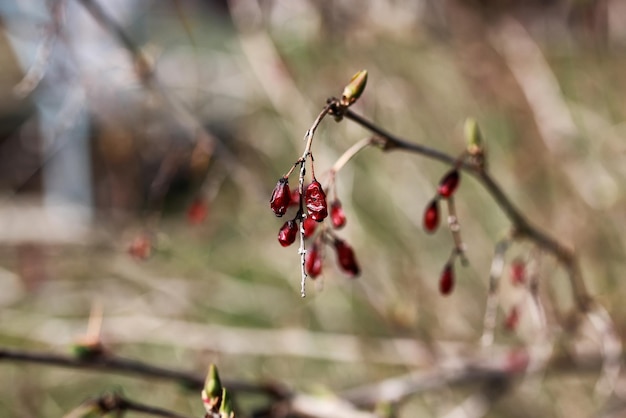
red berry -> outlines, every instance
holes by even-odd
[[[149,236],[145,234],[141,234],[133,239],[131,243],[128,248],[128,252],[130,256],[137,260],[144,260],[148,259],[151,255],[152,251],[152,242]]]
[[[280,217],[284,215],[286,212],[291,200],[291,195],[288,183],[288,179],[282,177],[277,183],[272,193],[270,202],[270,206],[276,216]]]
[[[290,206],[299,206],[300,196],[299,190],[298,189],[294,189],[296,190],[291,191],[290,200]]]
[[[505,320],[504,327],[509,331],[514,331],[516,328],[519,322],[519,309],[515,306],[513,306],[509,312]]]
[[[326,197],[321,185],[316,179],[310,184],[309,184],[305,191],[305,204],[308,210],[310,216],[314,221],[320,222],[327,217],[328,213],[327,208]]]
[[[334,243],[335,248],[337,255],[339,265],[342,271],[352,277],[358,276],[360,272],[360,269],[356,260],[354,252],[352,248],[348,244],[341,240],[337,239]]]
[[[187,219],[189,223],[193,225],[197,225],[203,222],[207,218],[208,214],[208,205],[204,199],[200,198],[196,198],[192,203],[188,209],[187,214]]]
[[[511,279],[513,285],[523,285],[526,280],[526,270],[524,262],[519,259],[517,259],[512,262],[510,269],[510,273]]]
[[[338,229],[343,227],[345,225],[346,221],[345,213],[339,200],[336,200],[331,203],[330,214],[331,220],[334,228]]]
[[[288,246],[295,242],[298,231],[298,226],[295,220],[288,220],[280,229],[278,235],[278,240],[280,244],[284,247]]]
[[[454,193],[457,188],[459,183],[460,177],[458,170],[453,169],[446,174],[439,183],[438,190],[439,195],[445,198],[450,197]]]
[[[438,227],[439,223],[439,208],[437,199],[433,199],[426,208],[423,217],[423,226],[427,233],[431,233],[435,232]]]
[[[507,353],[505,364],[505,370],[511,373],[519,373],[524,372],[527,368],[530,362],[530,358],[528,352],[522,348],[513,349]]]
[[[443,271],[441,275],[439,284],[440,294],[447,295],[451,293],[454,287],[454,272],[452,263],[447,263],[445,266]]]
[[[306,238],[308,238],[313,235],[317,227],[317,222],[314,220],[309,216],[308,216],[303,220],[304,236]]]
[[[322,264],[323,258],[318,244],[313,244],[311,248],[307,253],[305,263],[305,268],[307,273],[311,278],[315,278],[321,274],[322,268]]]

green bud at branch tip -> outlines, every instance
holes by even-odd
[[[234,418],[234,413],[232,405],[232,401],[229,392],[224,388],[222,392],[222,400],[221,405],[219,410],[220,418]]]
[[[221,396],[222,392],[222,387],[217,368],[213,363],[209,367],[204,389],[206,393],[209,398],[217,398]]]
[[[361,70],[354,75],[350,81],[350,83],[344,88],[341,101],[340,100],[341,105],[347,107],[353,104],[361,95],[366,87],[368,74],[366,70]]]
[[[482,153],[484,150],[484,140],[481,132],[475,119],[471,118],[467,118],[465,122],[464,130],[465,136],[467,143],[467,150],[470,155],[476,155]]]

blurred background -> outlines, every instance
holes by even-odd
[[[348,0],[337,2],[308,0],[67,1],[5,0],[0,5],[0,345],[68,354],[71,343],[85,333],[92,306],[103,308],[102,340],[116,355],[203,373],[210,362],[217,364],[223,377],[254,381],[279,381],[304,392],[324,396],[451,361],[478,350],[486,299],[488,274],[495,246],[511,225],[482,187],[472,177],[462,177],[456,202],[470,266],[456,266],[456,286],[451,296],[440,296],[437,281],[454,243],[446,227],[429,236],[422,229],[422,214],[447,166],[415,155],[365,149],[337,175],[337,192],[346,212],[347,224],[338,234],[353,246],[363,272],[357,280],[343,276],[329,250],[321,278],[308,282],[306,299],[300,299],[299,257],[295,246],[282,248],[275,237],[285,219],[277,219],[267,207],[273,186],[303,152],[303,136],[329,96],[337,96],[356,70],[369,70],[368,88],[354,110],[401,137],[457,155],[464,150],[463,121],[474,116],[486,136],[489,170],[521,210],[537,225],[577,251],[589,290],[609,311],[622,338],[626,330],[625,284],[626,152],[626,3],[619,0],[393,0]],[[202,417],[199,394],[159,381],[4,363],[0,365],[0,416],[58,418],[101,391],[122,387],[129,398]],[[484,413],[489,417],[595,417],[605,400],[593,395],[599,372],[539,375],[518,382]],[[537,260],[540,290],[556,346],[599,349],[593,335],[561,336],[573,300],[566,277],[555,261],[527,244],[515,244],[506,259]],[[523,308],[528,292],[504,283],[496,333],[496,347],[531,346],[539,330]],[[327,119],[320,125],[313,147],[318,178],[325,184],[326,172],[344,151],[369,133],[354,123]],[[423,391],[407,398],[397,412],[400,417],[443,416],[477,389],[471,386]],[[521,307],[518,327],[508,331],[504,319],[513,306]]]

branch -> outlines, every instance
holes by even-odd
[[[504,192],[500,186],[483,166],[466,161],[459,164],[458,159],[445,153],[423,145],[407,141],[387,132],[370,121],[348,109],[342,115],[355,122],[378,135],[381,148],[386,151],[395,150],[401,150],[416,153],[458,168],[476,177],[485,188],[512,223],[514,230],[514,238],[520,239],[525,238],[533,241],[536,245],[550,253],[563,265],[568,274],[577,306],[582,313],[590,310],[592,300],[585,286],[575,253],[530,223]]]
[[[199,390],[204,387],[204,376],[195,373],[160,367],[134,360],[108,356],[101,356],[83,359],[66,355],[7,349],[9,348],[0,348],[0,362],[5,361],[30,363],[76,369],[100,371],[101,372],[153,378],[175,381],[186,387]],[[289,391],[285,388],[274,385],[260,385],[239,381],[224,380],[224,385],[234,392],[254,393],[262,394],[275,399],[282,399],[289,395]]]
[[[334,104],[332,110],[337,118],[346,117],[378,135],[378,145],[385,151],[397,149],[416,153],[456,167],[474,176],[484,187],[509,219],[513,227],[512,239],[528,239],[540,248],[553,255],[566,271],[578,311],[583,314],[595,329],[600,339],[600,347],[604,357],[602,372],[597,388],[601,393],[610,394],[615,387],[621,366],[622,345],[610,316],[602,306],[594,302],[585,285],[579,263],[574,251],[529,222],[519,209],[513,203],[483,165],[470,160],[461,162],[449,155],[423,145],[410,142],[392,135],[372,122],[348,109],[342,108],[338,99],[332,98],[327,101]]]
[[[132,411],[159,417],[170,418],[188,418],[186,416],[164,409],[136,402],[128,399],[117,393],[107,393],[97,398],[91,399],[85,402],[80,406],[64,416],[64,418],[81,418],[87,416],[91,411],[100,414],[106,414],[117,411],[120,415],[125,412]]]
[[[65,355],[36,352],[30,352],[0,348],[0,362],[5,361],[20,362],[77,369],[92,370],[107,373],[113,373],[175,381],[193,390],[201,390],[205,383],[205,377],[193,373],[155,366],[138,361],[107,356],[101,356],[90,359],[81,359]],[[293,392],[281,384],[257,384],[235,380],[221,379],[223,386],[228,388],[233,393],[248,393],[266,396],[275,403],[285,403],[285,407],[295,416],[314,418],[333,418],[337,416],[348,418],[377,418],[374,414],[364,411],[360,411],[351,404],[341,399],[326,399]],[[107,412],[129,410],[148,413],[157,416],[177,418],[182,417],[163,410],[135,403],[115,395],[108,395],[106,399],[118,408],[106,409],[100,409]],[[103,397],[89,402],[96,402],[98,406]],[[70,415],[64,418],[74,418]]]
[[[546,363],[540,362],[539,367],[535,364],[538,359],[531,352],[517,348],[513,348],[495,355],[488,353],[483,357],[468,359],[458,359],[447,364],[440,362],[434,365],[430,370],[414,372],[358,387],[350,389],[339,394],[342,398],[362,407],[369,407],[381,402],[397,403],[413,395],[446,387],[476,386],[482,383],[510,383],[516,379],[547,372],[556,373],[595,373],[603,362],[603,357],[598,355],[587,355],[580,358],[574,358],[568,354],[559,355],[552,358]]]

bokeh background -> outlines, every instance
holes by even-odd
[[[452,296],[439,296],[437,280],[454,242],[444,227],[431,237],[422,231],[422,213],[447,167],[415,155],[364,150],[337,175],[337,191],[349,219],[340,234],[354,247],[363,272],[357,280],[343,277],[329,251],[322,278],[308,284],[307,298],[301,299],[298,249],[281,247],[275,239],[282,222],[267,208],[272,187],[302,153],[304,134],[329,96],[337,95],[356,70],[368,69],[368,87],[354,110],[399,136],[457,155],[465,148],[462,131],[465,117],[476,117],[487,140],[489,170],[513,200],[533,222],[577,251],[590,292],[608,309],[622,338],[626,321],[624,294],[626,199],[626,123],[626,6],[619,0],[541,0],[520,2],[501,0],[365,0],[99,1],[102,8],[118,22],[148,61],[139,63],[81,1],[46,2],[7,0],[0,3],[0,344],[8,347],[69,353],[71,343],[85,333],[91,308],[103,308],[102,339],[114,354],[201,373],[213,361],[224,377],[253,381],[278,381],[304,392],[323,396],[433,366],[478,351],[491,261],[496,243],[511,226],[485,190],[471,177],[462,177],[457,206],[470,266],[456,268],[457,284]],[[88,397],[122,386],[129,398],[202,417],[200,396],[167,382],[4,363],[0,365],[0,415],[8,417],[61,417]],[[606,400],[593,395],[598,372],[537,375],[519,382],[485,412],[488,417],[595,417]],[[525,244],[516,244],[506,257],[539,260],[541,291],[556,346],[598,348],[594,335],[572,336],[562,330],[573,301],[568,283],[556,262]],[[318,178],[327,180],[325,173],[346,148],[369,134],[348,120],[336,123],[329,117],[319,128],[313,147]],[[470,386],[419,392],[402,403],[398,417],[443,416],[477,388]],[[500,347],[528,346],[539,332],[522,311],[518,329],[508,332],[502,322],[511,306],[524,303],[526,293],[504,283],[495,343]]]

